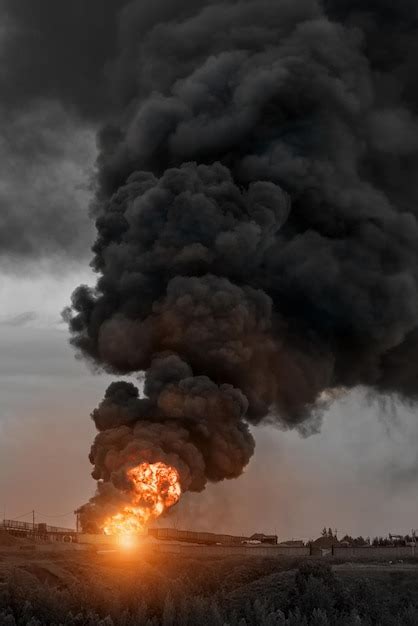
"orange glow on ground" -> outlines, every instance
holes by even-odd
[[[130,543],[130,539],[136,535],[144,533],[148,523],[158,518],[163,512],[177,503],[181,495],[181,489],[179,475],[176,469],[160,462],[154,464],[144,463],[129,470],[126,475],[132,486],[132,497],[131,504],[127,506],[119,513],[106,519],[103,525],[103,529],[106,535],[111,535],[126,538],[127,543]]]
[[[118,544],[121,548],[128,549],[133,549],[137,547],[138,545],[137,537],[134,535],[125,534],[121,534],[118,538]]]

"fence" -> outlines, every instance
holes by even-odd
[[[405,547],[339,547],[314,553],[309,546],[301,547],[269,546],[258,545],[250,546],[204,545],[190,545],[179,543],[160,543],[152,545],[153,549],[159,552],[199,557],[205,556],[212,557],[241,556],[278,557],[282,556],[298,558],[312,557],[316,556],[340,558],[345,560],[354,559],[375,559],[398,560],[418,557],[418,550],[414,547],[409,546]]]
[[[418,555],[414,546],[402,546],[398,547],[384,546],[376,547],[334,547],[333,553],[335,557],[338,557],[346,559],[351,558],[359,558],[363,559],[365,558],[378,559],[382,558],[389,559],[396,559],[413,558]]]
[[[152,549],[162,553],[170,553],[194,557],[206,556],[211,557],[240,556],[252,557],[250,556],[267,557],[287,556],[290,557],[304,557],[309,556],[310,552],[309,547],[291,547],[269,546],[256,545],[252,546],[200,545],[174,544],[170,543],[153,544]]]
[[[28,533],[40,535],[45,534],[67,535],[71,535],[75,534],[75,530],[66,528],[51,526],[44,523],[33,524],[33,523],[14,520],[9,520],[5,519],[0,522],[0,530],[4,530],[10,532]]]

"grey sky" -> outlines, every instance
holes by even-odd
[[[0,109],[0,157],[2,165],[0,175],[0,262],[2,267],[10,272],[16,268],[16,263],[26,262],[26,270],[41,260],[52,259],[55,266],[62,259],[67,263],[76,258],[87,258],[89,246],[92,240],[93,226],[88,214],[91,180],[95,156],[95,134],[93,129],[82,125],[71,117],[57,104],[42,102],[15,118]]]

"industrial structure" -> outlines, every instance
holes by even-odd
[[[244,545],[253,543],[258,544],[277,545],[278,539],[276,535],[255,534],[250,537],[219,534],[204,532],[198,532],[179,530],[172,528],[149,528],[148,535],[158,540],[175,541],[205,545],[222,545],[233,546]]]
[[[20,538],[25,538],[34,539],[42,541],[55,542],[65,542],[69,543],[77,541],[77,532],[73,529],[51,526],[44,523],[32,523],[5,519],[0,522],[0,531],[4,531],[13,536]]]

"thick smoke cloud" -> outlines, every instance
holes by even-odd
[[[418,391],[416,367],[418,352],[417,89],[415,83],[418,14],[413,2],[382,2],[233,0],[221,2],[157,2],[149,12],[147,3],[131,2],[120,15],[121,46],[107,73],[118,102],[101,131],[93,268],[100,274],[95,288],[80,287],[73,295],[72,309],[67,311],[75,347],[103,369],[122,374],[147,370],[146,399],[139,400],[133,388],[113,386],[94,417],[100,432],[91,452],[95,478],[120,488],[120,469],[145,457],[170,460],[179,469],[185,489],[200,490],[206,481],[239,476],[252,452],[246,424],[268,419],[305,433],[318,427],[322,407],[340,390],[363,384],[377,391],[415,401]],[[154,381],[155,361],[163,375]]]

